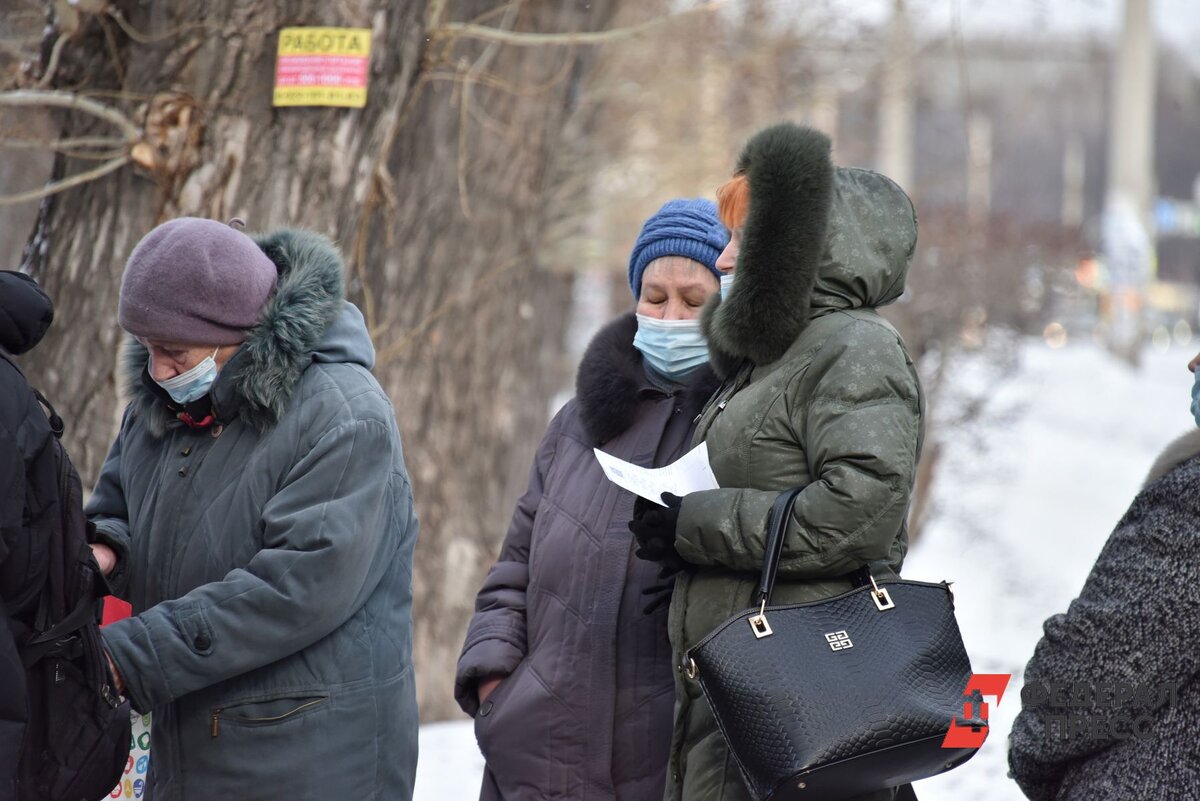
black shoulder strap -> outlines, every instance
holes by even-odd
[[[57,413],[55,409],[40,391],[30,387],[38,401],[42,404],[46,411],[52,432],[57,439],[61,439],[65,428],[62,418]]]
[[[46,411],[52,432],[57,439],[61,439],[64,431],[64,423],[52,405],[40,391],[30,385],[31,390],[38,401]],[[28,378],[20,366],[7,351],[0,347],[0,358],[9,363],[28,382]]]

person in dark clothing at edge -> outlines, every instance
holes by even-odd
[[[1200,797],[1200,769],[1194,725],[1200,720],[1200,604],[1192,594],[1200,573],[1200,412],[1200,354],[1187,365],[1194,374],[1191,410],[1197,426],[1170,444],[1157,458],[1137,495],[1108,538],[1076,599],[1043,623],[1043,635],[1025,669],[1021,711],[1013,723],[1009,745],[1010,775],[1031,801],[1105,801],[1109,799],[1192,799]]]
[[[588,347],[577,374],[576,395],[553,419],[537,451],[527,491],[518,502],[498,560],[483,582],[458,666],[455,696],[464,711],[474,716],[477,739],[487,762],[481,795],[483,801],[533,801],[540,799],[659,801],[663,796],[674,699],[667,615],[671,576],[657,565],[637,558],[628,526],[635,496],[606,480],[593,452],[595,446],[623,460],[647,467],[667,465],[686,452],[696,414],[717,385],[699,325],[699,311],[718,288],[716,262],[727,237],[712,201],[672,200],[646,222],[629,261],[629,282],[637,307],[600,330]]]
[[[45,544],[30,536],[38,520],[57,515],[58,486],[51,427],[44,411],[22,373],[5,358],[0,358],[0,612],[4,612],[0,627],[0,801],[16,799],[15,780],[28,717],[24,670],[15,643],[15,627],[31,622],[50,558]],[[0,348],[9,356],[24,354],[39,343],[53,320],[53,307],[51,301],[30,277],[14,272],[0,271]]]

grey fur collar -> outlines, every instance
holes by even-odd
[[[813,291],[822,259],[833,196],[834,173],[828,137],[814,129],[783,123],[762,130],[750,139],[739,157],[738,170],[747,173],[751,196],[736,268],[737,279],[724,302],[717,295],[707,303],[702,320],[717,374],[726,375],[745,358],[761,366],[780,359],[808,324]]]
[[[1144,486],[1150,485],[1183,463],[1200,454],[1200,427],[1189,431],[1179,437],[1169,444],[1157,458],[1144,482]]]
[[[312,359],[311,354],[343,308],[343,266],[340,254],[329,238],[311,231],[283,229],[253,238],[279,270],[279,282],[255,328],[251,330],[235,356],[224,366],[213,390],[219,412],[229,411],[260,431],[274,427],[286,409],[299,378]],[[133,407],[155,436],[162,436],[170,427],[180,425],[173,410],[141,379],[149,361],[146,349],[131,337],[127,336],[122,361],[123,378]]]

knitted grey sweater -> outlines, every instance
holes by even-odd
[[[1172,444],[1159,459],[1145,485],[1104,546],[1080,594],[1064,613],[1051,617],[1044,623],[1044,635],[1026,669],[1021,711],[1012,730],[1009,755],[1011,774],[1028,798],[1037,801],[1103,801],[1107,799],[1193,799],[1200,796],[1200,540],[1200,433],[1194,430]]]

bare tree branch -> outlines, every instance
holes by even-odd
[[[49,86],[56,72],[63,48],[67,39],[67,34],[62,34],[55,41],[45,72],[36,85],[38,89],[43,89]]]
[[[39,189],[8,195],[0,195],[0,206],[21,203],[43,198],[102,177],[122,167],[132,159],[127,155],[122,155],[95,168],[72,176],[63,180],[49,183]]]
[[[48,106],[87,113],[99,118],[117,127],[124,136],[126,142],[131,144],[141,139],[141,131],[125,114],[113,108],[70,92],[51,90],[16,90],[0,93],[0,106],[23,107]]]
[[[598,44],[619,40],[640,34],[687,15],[703,12],[710,12],[726,4],[727,0],[712,0],[702,5],[674,14],[664,16],[633,26],[592,32],[542,33],[519,32],[468,23],[444,23],[430,30],[429,34],[432,39],[477,39],[519,46]]]
[[[60,151],[73,150],[84,148],[115,148],[127,145],[124,139],[110,137],[76,137],[48,141],[39,139],[32,139],[0,137],[0,148],[15,149],[34,149]]]

